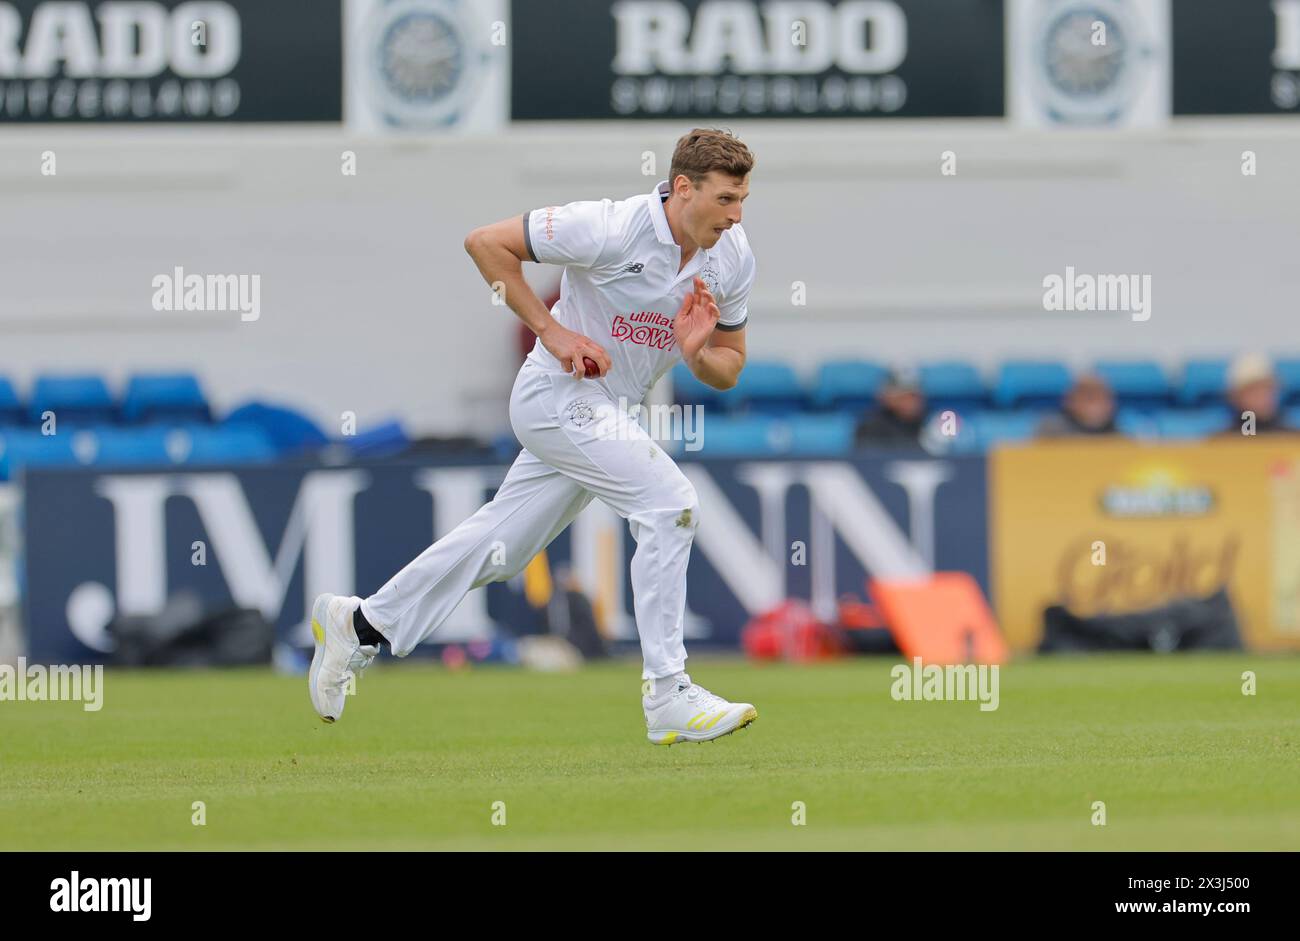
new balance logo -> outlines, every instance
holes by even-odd
[[[644,264],[634,262],[626,264],[622,270],[623,271],[633,273],[641,273],[644,268]]]

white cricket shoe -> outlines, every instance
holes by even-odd
[[[754,706],[748,703],[732,703],[691,682],[689,675],[682,673],[677,675],[673,688],[660,697],[643,699],[649,741],[655,744],[669,745],[681,741],[708,741],[724,736],[747,726],[758,717]]]
[[[349,686],[355,682],[355,678],[373,661],[380,648],[376,645],[361,645],[353,626],[353,613],[360,603],[361,598],[322,594],[312,603],[311,626],[316,646],[308,677],[309,692],[313,706],[323,721],[331,723],[341,716]]]

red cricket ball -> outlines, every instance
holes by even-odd
[[[590,358],[583,356],[583,362],[585,370],[585,376],[589,378],[599,376],[599,367],[597,363]]]

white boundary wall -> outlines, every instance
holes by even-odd
[[[515,318],[491,297],[461,245],[471,227],[540,205],[648,191],[666,173],[673,142],[689,125],[656,122],[632,125],[519,125],[494,138],[359,139],[329,128],[5,128],[0,133],[0,370],[25,388],[38,370],[98,370],[118,382],[134,369],[195,368],[221,408],[255,395],[302,406],[336,432],[341,411],[356,411],[362,424],[400,414],[419,432],[491,434],[508,428],[504,406],[516,364]],[[998,122],[741,122],[732,125],[759,157],[744,222],[760,263],[749,332],[751,357],[784,357],[809,374],[822,358],[852,355],[894,362],[962,356],[990,368],[1008,356],[1055,356],[1080,366],[1096,356],[1145,356],[1168,362],[1248,348],[1300,355],[1300,123],[1281,119],[1227,119],[1179,124],[1155,134],[1014,133]],[[1041,280],[1069,265],[1081,273],[1148,274],[1153,277],[1153,317],[1142,324],[1122,314],[1044,313]],[[195,274],[261,274],[262,318],[241,324],[238,314],[154,312],[151,279],[177,266]],[[1258,176],[1241,175],[1242,150],[1257,153]],[[357,177],[339,172],[345,149],[357,153]],[[41,154],[55,152],[58,176],[40,175]],[[941,154],[956,153],[957,176],[940,175]],[[806,284],[807,307],[790,304],[794,281]],[[641,175],[646,151],[657,155],[657,174]]]

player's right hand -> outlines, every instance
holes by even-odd
[[[566,372],[579,378],[586,377],[586,368],[583,362],[584,357],[591,359],[598,367],[598,376],[603,377],[610,371],[611,363],[608,355],[602,347],[586,336],[561,326],[557,323],[548,329],[542,339],[543,346],[559,361]]]

